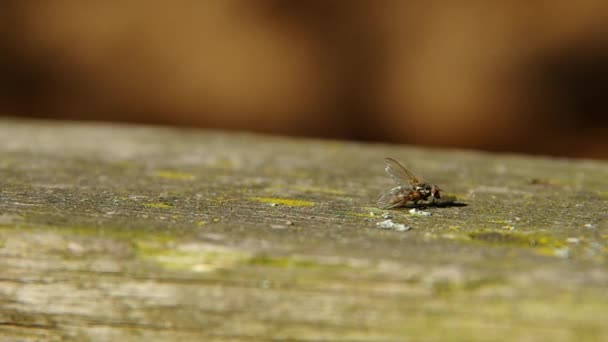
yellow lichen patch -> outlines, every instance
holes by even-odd
[[[294,186],[293,189],[304,192],[317,193],[321,193],[335,195],[344,195],[347,194],[343,191],[335,189],[321,187],[307,186]]]
[[[226,248],[199,243],[181,244],[170,248],[165,244],[148,241],[136,241],[134,244],[138,257],[144,260],[151,261],[166,269],[181,270],[186,270],[196,272],[209,272],[214,270],[231,268],[238,264],[244,263],[249,257],[247,254]]]
[[[574,182],[569,182],[565,180],[557,179],[553,179],[545,178],[547,179],[541,178],[533,178],[528,181],[531,185],[552,186],[557,186],[572,185],[573,183]]]
[[[538,234],[534,234],[514,232],[510,232],[491,230],[476,230],[468,233],[468,236],[475,241],[486,243],[509,246],[532,247],[539,247],[560,248],[564,247],[565,243],[562,241],[551,237]]]
[[[314,205],[316,203],[309,201],[283,198],[265,197],[251,197],[248,199],[255,201],[263,203],[273,203],[278,204],[295,207],[309,207]]]
[[[153,202],[149,203],[145,203],[144,206],[150,208],[165,209],[169,209],[173,207],[171,204],[169,204],[161,202]]]
[[[162,170],[164,171],[159,171],[155,173],[155,176],[162,178],[174,180],[192,180],[196,178],[193,174],[181,172],[166,170]]]
[[[365,213],[353,212],[345,212],[349,215],[358,217],[373,218],[378,217],[378,215],[376,215],[372,212]]]
[[[365,207],[360,207],[361,210],[366,211],[370,213],[374,213],[374,215],[381,215],[387,212],[385,211],[387,210],[382,210],[375,207],[363,206]]]

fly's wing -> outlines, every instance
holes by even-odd
[[[377,201],[377,206],[381,209],[391,209],[396,208],[402,206],[411,201],[415,202],[422,199],[419,192],[415,191],[410,188],[406,186],[398,186],[388,191],[381,196]]]
[[[409,184],[411,185],[420,183],[420,180],[415,176],[401,164],[395,160],[391,158],[385,158],[386,165],[385,170],[388,174],[392,178],[399,184]]]
[[[397,195],[402,191],[402,187],[396,187],[384,193],[377,201],[377,206],[381,209],[390,209],[398,207],[406,203],[402,197]]]

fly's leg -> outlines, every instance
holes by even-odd
[[[426,201],[420,200],[416,200],[412,203],[414,203],[414,208],[424,209],[427,208],[427,203],[424,202]]]

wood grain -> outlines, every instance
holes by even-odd
[[[608,312],[608,247],[608,163],[583,160],[557,160],[475,152],[285,138],[208,131],[61,122],[4,120],[0,126],[0,341],[245,341],[282,340],[297,341],[510,340],[533,341],[601,340],[608,335],[604,313]],[[413,215],[408,208],[385,211],[373,207],[379,194],[395,185],[383,170],[383,158],[390,156],[407,164],[418,176],[440,186],[455,204],[422,208],[432,216]],[[412,228],[406,232],[378,228],[385,215]]]

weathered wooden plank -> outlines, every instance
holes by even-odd
[[[508,338],[515,340],[603,340],[608,334],[604,316],[608,311],[608,267],[608,165],[602,162],[549,159],[459,151],[431,150],[400,146],[374,145],[148,127],[3,120],[0,131],[0,341],[117,340],[193,340],[242,341],[272,340],[314,341],[486,340]],[[384,156],[398,158],[463,204],[426,208],[432,216],[415,216],[406,209],[383,211],[374,207],[376,196],[393,185],[382,169]],[[412,228],[406,232],[377,228],[385,213]]]

